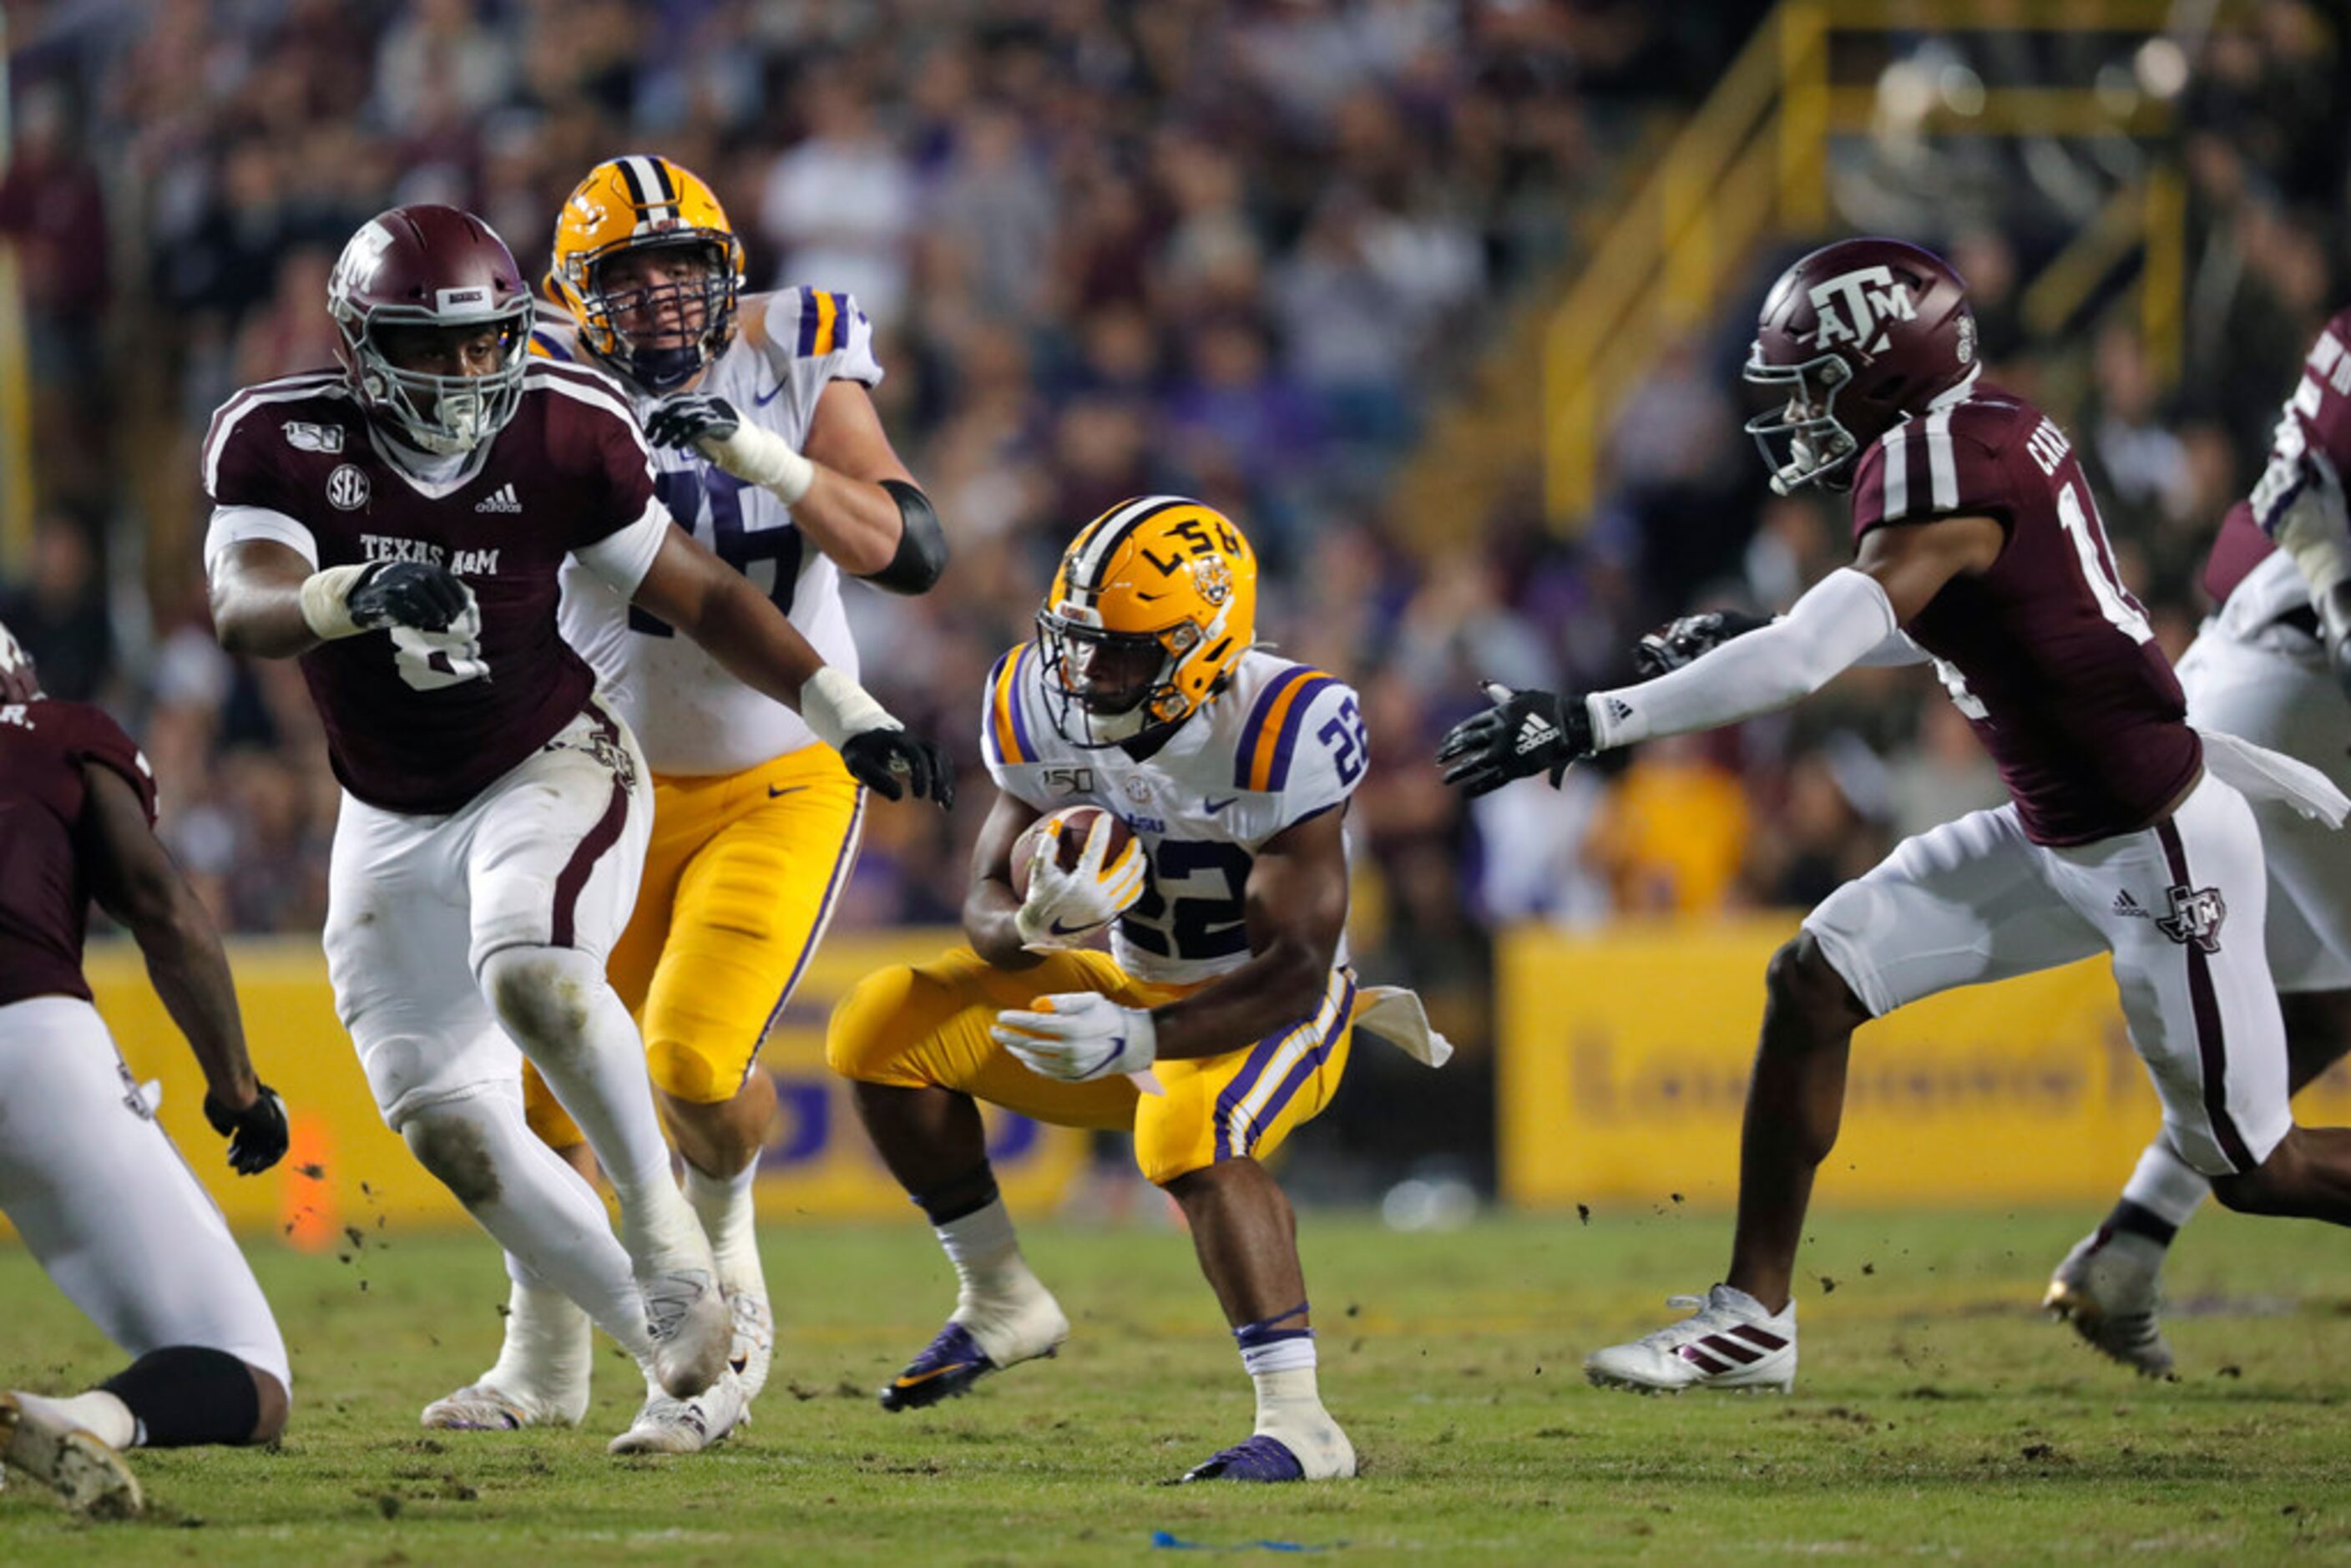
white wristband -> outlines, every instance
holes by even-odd
[[[350,592],[368,569],[367,562],[324,569],[308,577],[300,588],[300,603],[303,616],[312,633],[324,642],[357,635],[364,630],[352,619],[347,602]]]
[[[817,466],[780,436],[745,421],[727,438],[699,443],[711,459],[734,476],[766,488],[788,507],[800,500],[813,485]]]
[[[851,736],[878,728],[903,729],[904,726],[855,681],[833,666],[824,665],[804,683],[799,693],[799,713],[820,739],[838,752]]]

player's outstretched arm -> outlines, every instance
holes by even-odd
[[[266,539],[247,539],[230,546],[212,569],[209,596],[218,640],[228,652],[273,658],[292,657],[325,642],[396,624],[443,633],[475,612],[473,591],[446,569],[428,563],[380,561],[314,570],[301,554],[287,545]]]
[[[694,448],[731,475],[768,489],[791,509],[793,524],[843,570],[896,593],[920,594],[935,584],[946,564],[946,545],[935,509],[896,455],[864,388],[852,381],[834,380],[821,392],[802,450],[795,451],[782,436],[746,419],[729,400],[709,393],[682,392],[664,401],[647,420],[647,436],[658,445]]]
[[[1246,963],[1188,996],[1152,1010],[1158,1058],[1177,1060],[1215,1055],[1242,1048],[1289,1024],[1314,1015],[1322,1000],[1347,918],[1349,891],[1342,810],[1334,809],[1309,818],[1279,832],[1258,852],[1244,891],[1246,928],[1252,956]]]
[[[141,947],[152,979],[171,1017],[188,1040],[206,1080],[205,1112],[216,1129],[232,1137],[231,1162],[244,1175],[264,1171],[282,1157],[289,1142],[283,1103],[256,1077],[246,1049],[234,985],[217,931],[206,911],[153,833],[137,795],[124,779],[104,764],[84,763],[87,803],[82,831],[89,847],[93,893],[108,914],[130,929]]]
[[[678,528],[671,527],[638,586],[632,601],[697,643],[738,681],[799,713],[818,737],[841,753],[845,766],[860,781],[893,801],[908,793],[946,807],[952,804],[955,770],[937,744],[908,735],[901,723],[845,674],[827,664],[769,598]]]
[[[1598,751],[1659,737],[1711,729],[1776,710],[1812,694],[1842,672],[1896,646],[1896,634],[1954,576],[1988,570],[2005,546],[2006,529],[1991,517],[1966,516],[1879,527],[1865,536],[1855,565],[1832,573],[1812,588],[1784,617],[1719,644],[1677,669],[1635,686],[1565,696],[1489,688],[1494,706],[1458,725],[1445,738],[1437,756],[1447,781],[1476,796],[1546,769],[1555,784],[1567,765]]]
[[[966,934],[975,951],[992,967],[1010,970],[1029,968],[1040,962],[1045,955],[1027,947],[1018,924],[1021,903],[1011,886],[1011,852],[1019,838],[1042,814],[1011,794],[999,791],[979,832],[973,854],[970,880],[962,913]]]

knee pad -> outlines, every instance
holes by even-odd
[[[658,1090],[677,1100],[697,1104],[721,1103],[733,1097],[740,1084],[724,1081],[705,1054],[678,1040],[656,1039],[648,1041],[647,1057],[650,1078]]]
[[[921,1034],[909,1023],[909,1004],[916,976],[911,966],[895,966],[873,972],[860,982],[837,1005],[829,1022],[826,1044],[827,1063],[836,1074],[853,1080],[890,1084],[915,1084],[925,1081],[909,1075],[908,1068]]]
[[[519,1040],[536,1046],[559,1046],[583,1038],[599,993],[609,988],[601,966],[592,956],[569,949],[520,946],[497,949],[484,958],[477,977],[482,991],[500,1022]]]

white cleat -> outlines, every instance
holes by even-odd
[[[607,1451],[614,1455],[695,1453],[719,1443],[739,1426],[747,1423],[748,1396],[741,1379],[730,1370],[697,1396],[683,1400],[649,1388],[647,1398],[629,1429],[611,1440]]]
[[[772,1309],[764,1292],[738,1291],[726,1294],[733,1327],[728,1365],[741,1381],[745,1403],[757,1399],[770,1374],[776,1336]]]
[[[143,1511],[143,1497],[138,1481],[120,1454],[94,1436],[71,1424],[25,1408],[13,1393],[0,1392],[0,1460],[55,1490],[72,1511],[99,1519],[129,1519]]]
[[[421,1426],[431,1430],[503,1431],[534,1427],[568,1427],[576,1426],[586,1406],[585,1393],[575,1400],[559,1400],[507,1392],[486,1381],[466,1385],[425,1406],[421,1416]]]
[[[726,1371],[734,1333],[732,1315],[714,1274],[699,1268],[656,1273],[642,1282],[656,1381],[671,1396],[686,1400],[715,1385]]]
[[[1586,1375],[1594,1385],[1649,1393],[1677,1392],[1689,1387],[1786,1392],[1792,1387],[1797,1364],[1794,1302],[1776,1315],[1765,1312],[1750,1296],[1718,1283],[1705,1297],[1669,1297],[1668,1307],[1692,1311],[1693,1316],[1636,1340],[1596,1352],[1585,1359]]]
[[[2161,1302],[2160,1272],[2167,1249],[2154,1239],[2103,1227],[2073,1248],[2053,1274],[2043,1305],[2100,1353],[2147,1377],[2165,1378],[2173,1375],[2174,1356],[2161,1332],[2157,1314]]]

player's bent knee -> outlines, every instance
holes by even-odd
[[[827,1064],[835,1073],[851,1080],[885,1083],[903,1083],[921,1040],[906,1024],[907,1004],[915,977],[913,967],[900,965],[875,971],[856,984],[836,1007],[827,1029],[826,1053]]]
[[[697,1104],[719,1103],[733,1097],[738,1085],[716,1071],[706,1056],[677,1040],[652,1039],[646,1046],[649,1074],[655,1087],[676,1101]]]
[[[1766,987],[1770,1004],[1774,1011],[1792,1011],[1804,1018],[1829,1022],[1859,1023],[1869,1015],[1855,997],[1851,987],[1830,961],[1824,949],[1812,933],[1804,930],[1775,951],[1766,969]]]
[[[400,1131],[414,1156],[470,1210],[496,1200],[503,1187],[483,1129],[472,1117],[443,1107],[429,1107],[406,1118]]]
[[[2311,1205],[2312,1175],[2298,1127],[2290,1132],[2258,1166],[2251,1171],[2210,1178],[2214,1197],[2225,1207],[2236,1212],[2267,1216],[2294,1216],[2307,1212]]]
[[[273,1374],[246,1363],[257,1398],[258,1413],[248,1441],[253,1444],[266,1444],[276,1440],[282,1433],[290,1416],[290,1394]]]
[[[483,992],[501,1023],[525,1041],[542,1046],[559,1046],[583,1039],[587,1032],[592,998],[590,988],[601,978],[592,974],[593,961],[567,949],[515,946],[496,950],[483,960],[479,977]]]

